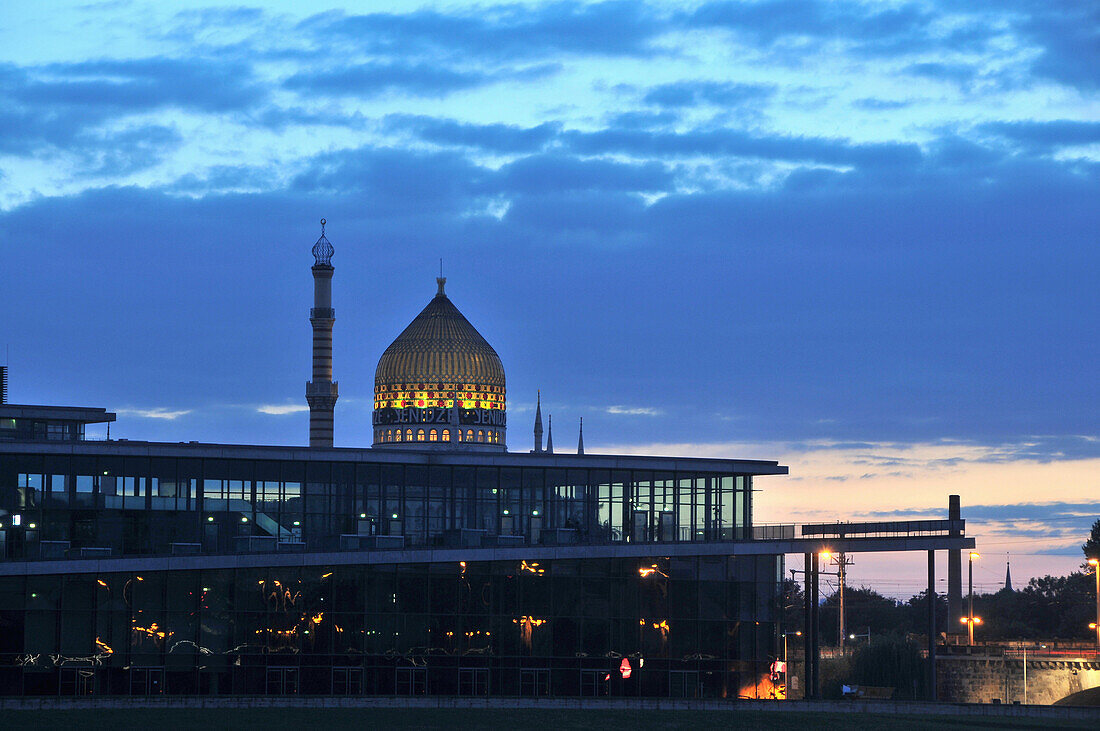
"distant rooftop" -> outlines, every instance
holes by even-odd
[[[89,424],[112,422],[116,421],[116,413],[107,412],[105,408],[66,406],[25,405],[15,404],[0,404],[0,418],[31,419],[54,421],[71,421]]]

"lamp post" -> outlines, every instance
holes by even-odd
[[[790,667],[789,663],[788,652],[787,637],[791,635],[799,636],[803,635],[801,631],[790,631],[783,633],[783,651],[784,673],[783,681],[785,687],[784,696],[785,700],[790,692],[789,683]],[[805,671],[804,676],[805,679]]]
[[[968,567],[969,579],[968,604],[968,614],[965,621],[968,627],[968,646],[972,647],[974,644],[974,626],[976,622],[973,611],[973,562],[975,558],[980,558],[980,554],[972,551],[969,555],[969,563]]]
[[[852,633],[848,635],[848,638],[853,640],[859,637],[865,637],[869,645],[870,641],[870,630],[869,625],[865,633]]]
[[[1096,622],[1090,624],[1090,627],[1095,629],[1096,635],[1097,648],[1100,649],[1100,558],[1090,558],[1087,563],[1093,567],[1093,571],[1096,583]]]

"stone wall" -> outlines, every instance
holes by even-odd
[[[1025,703],[1023,658],[955,655],[937,657],[937,687],[940,701],[972,703]],[[1027,661],[1027,704],[1049,705],[1075,692],[1100,685],[1100,660],[1084,660],[1039,658],[1033,659],[1029,657]]]

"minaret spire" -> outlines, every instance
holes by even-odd
[[[543,442],[543,430],[541,410],[541,390],[537,391],[537,402],[534,426],[534,453],[541,453],[543,450],[542,446]]]
[[[552,432],[552,413],[548,417],[548,424],[547,435],[546,452],[552,455],[554,451],[553,447]]]
[[[316,260],[312,270],[314,281],[314,306],[310,311],[310,320],[313,331],[313,351],[312,380],[306,383],[306,397],[310,410],[310,428],[309,447],[333,447],[334,408],[338,395],[338,384],[332,380],[332,329],[335,317],[331,295],[331,281],[334,271],[330,261],[335,250],[325,235],[326,219],[321,219],[321,235],[311,250]]]
[[[578,444],[578,455],[584,455],[583,430],[583,417],[580,417],[580,426]]]

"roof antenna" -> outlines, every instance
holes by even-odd
[[[437,279],[437,283],[438,287],[437,296],[445,295],[444,286],[446,282],[446,279],[443,275],[443,260],[441,256],[440,261],[440,274]]]

